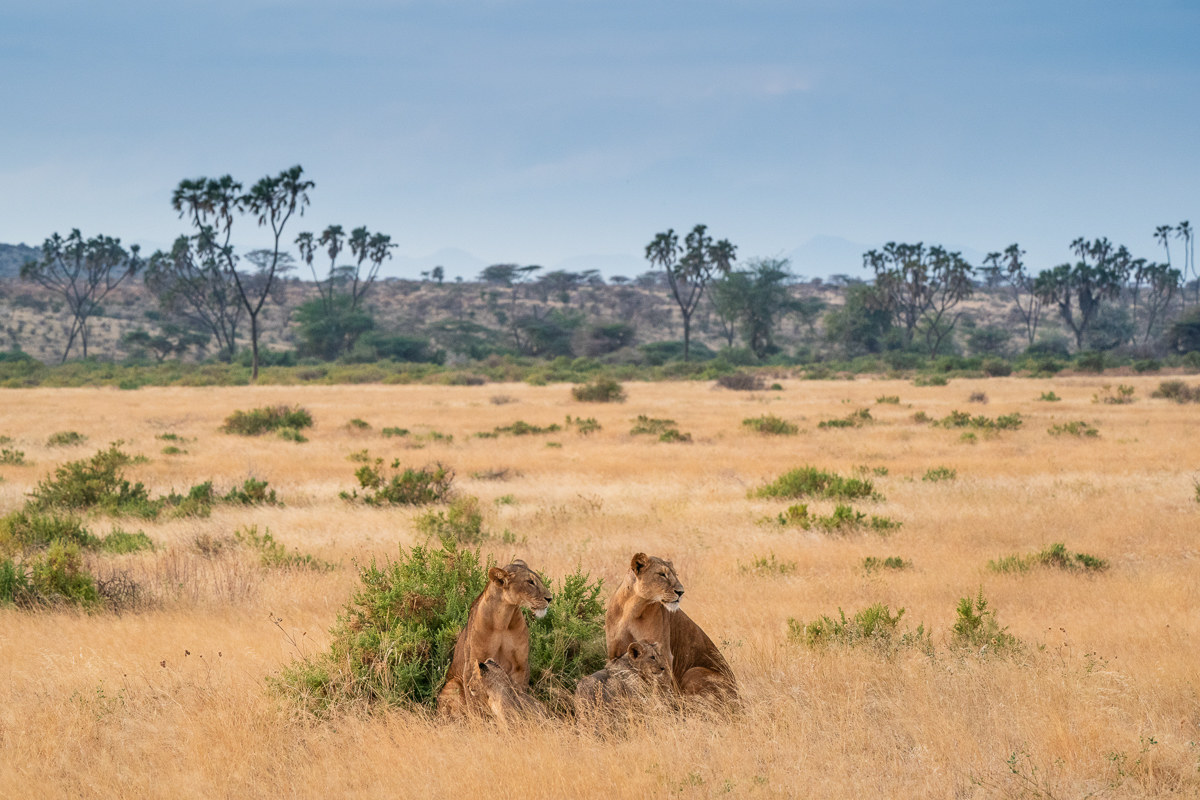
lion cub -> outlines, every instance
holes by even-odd
[[[541,715],[543,711],[540,703],[528,694],[519,690],[512,678],[499,663],[490,658],[478,664],[476,673],[467,681],[467,691],[475,708],[487,708],[493,717],[504,727],[518,719]]]
[[[636,641],[630,643],[622,656],[608,661],[605,668],[582,679],[576,689],[576,707],[607,707],[626,702],[635,698],[656,693],[669,694],[673,688],[671,674],[658,642]]]

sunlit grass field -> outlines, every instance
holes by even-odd
[[[158,547],[153,553],[89,557],[98,570],[124,569],[149,591],[148,607],[116,613],[0,608],[0,796],[9,797],[797,797],[1134,797],[1200,794],[1200,406],[1150,398],[1161,377],[965,380],[921,388],[905,380],[781,381],[782,391],[733,392],[705,383],[627,384],[625,404],[578,403],[565,385],[271,387],[11,390],[0,393],[0,428],[29,464],[0,466],[0,514],[15,510],[59,462],[87,457],[112,442],[149,459],[126,472],[159,495],[210,479],[223,492],[250,477],[268,480],[283,506],[218,506],[208,518],[88,520],[89,529],[145,530]],[[414,467],[440,462],[455,470],[455,490],[481,498],[491,537],[482,548],[503,562],[516,556],[553,578],[582,567],[615,588],[637,550],[672,559],[687,591],[682,605],[722,648],[739,680],[744,702],[732,715],[659,711],[602,732],[562,718],[504,732],[486,723],[452,724],[402,711],[361,709],[314,719],[272,690],[270,679],[295,659],[327,648],[330,626],[358,583],[356,567],[423,541],[412,522],[420,510],[347,504],[338,494],[357,487],[350,455],[363,452]],[[756,488],[804,465],[872,480],[880,499],[852,501],[855,510],[903,523],[891,532],[807,530],[770,521],[796,501],[751,497]],[[853,613],[877,602],[903,610],[902,631],[924,624],[934,648],[809,647],[788,637],[788,621]],[[253,524],[287,547],[337,565],[331,572],[263,568],[244,552],[202,557],[195,542],[225,537]],[[301,404],[316,420],[305,443],[219,432],[230,412],[278,403]],[[980,594],[1021,645],[1013,654],[955,647],[951,633],[959,599]],[[996,572],[988,561],[1040,551],[1055,542],[1109,562],[1097,573],[1036,566],[1024,572]],[[1024,421],[1017,430],[951,429],[913,420],[918,411],[937,421],[957,410],[993,418],[1018,412]],[[567,415],[596,418],[600,431],[476,438],[500,425],[564,423]],[[690,443],[629,434],[638,415],[673,419]],[[742,420],[772,414],[799,426],[795,435],[756,434]],[[873,420],[859,427],[818,428],[865,407]],[[1135,387],[1132,404],[1097,403],[1119,382]],[[1078,421],[1095,428],[1097,436],[1050,435],[1050,427]],[[68,429],[89,437],[84,444],[50,447],[48,437]],[[871,556],[904,558],[905,569],[865,569]],[[806,500],[813,515],[832,514],[835,500]],[[407,437],[383,437],[387,425],[409,429]]]

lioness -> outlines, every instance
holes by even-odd
[[[733,673],[713,642],[678,606],[684,590],[671,563],[660,558],[638,553],[633,556],[625,580],[609,600],[605,624],[606,648],[609,659],[617,658],[636,640],[660,643],[678,690],[685,695],[699,695],[715,699],[736,699],[737,689]]]
[[[671,673],[662,653],[662,649],[656,642],[636,641],[630,643],[624,654],[616,659],[609,660],[605,668],[582,679],[577,686],[575,695],[577,708],[613,706],[647,694],[658,692],[668,693],[673,690]]]
[[[522,606],[530,608],[539,618],[545,615],[552,598],[542,580],[523,561],[517,560],[504,567],[494,567],[489,571],[487,587],[471,604],[466,625],[457,637],[452,662],[448,670],[445,683],[438,696],[438,709],[449,714],[464,711],[471,702],[465,690],[469,670],[475,669],[479,663],[492,659],[510,676],[515,686],[525,692],[529,681],[529,631],[521,610]]]
[[[540,703],[527,693],[520,691],[514,683],[512,677],[492,658],[478,664],[476,672],[467,682],[467,692],[474,708],[486,708],[502,727],[506,727],[511,722],[524,717],[539,716],[544,713]]]

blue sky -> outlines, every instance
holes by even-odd
[[[180,178],[230,173],[247,184],[299,162],[316,185],[308,214],[291,233],[337,223],[385,231],[399,244],[393,274],[446,261],[452,270],[497,262],[604,268],[609,274],[641,272],[643,247],[658,231],[704,223],[746,257],[792,255],[799,274],[860,273],[860,251],[891,240],[936,242],[975,255],[1020,241],[1034,269],[1063,262],[1073,238],[1107,236],[1145,257],[1161,256],[1151,236],[1156,225],[1200,220],[1200,4],[1193,2],[970,2],[719,2],[531,1],[293,2],[253,0],[75,2],[6,0],[0,11],[0,242],[37,244],[51,233],[77,227],[158,248],[184,229],[168,204]],[[238,242],[260,244],[247,219]]]

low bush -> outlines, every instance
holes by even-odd
[[[394,460],[389,468],[393,471],[390,475],[385,473],[383,458],[376,458],[373,464],[365,464],[356,470],[355,475],[363,491],[361,499],[369,505],[381,506],[388,505],[424,505],[446,501],[451,493],[454,471],[438,463],[431,467],[401,469],[400,459]],[[353,501],[359,499],[358,490],[339,493],[342,499]]]
[[[739,571],[745,574],[752,574],[762,576],[783,576],[795,573],[798,568],[798,563],[793,560],[778,560],[773,552],[767,557],[755,557],[750,564],[739,564]]]
[[[0,464],[18,466],[26,464],[25,459],[25,453],[22,451],[5,447],[0,450]]]
[[[110,554],[125,554],[156,549],[153,542],[142,530],[130,533],[115,527],[111,532],[98,541],[97,549]]]
[[[1020,428],[1023,423],[1023,419],[1018,411],[1007,415],[1002,415],[994,419],[981,415],[972,416],[971,414],[954,410],[949,415],[933,423],[941,427],[949,429],[964,428],[970,428],[988,431],[1015,430]]]
[[[381,433],[385,438],[400,437],[405,437],[409,435],[409,430],[401,427],[390,426],[382,428]]]
[[[417,530],[426,536],[435,539],[449,538],[461,544],[475,545],[490,537],[483,529],[483,515],[478,497],[464,495],[453,499],[445,511],[430,511],[418,516],[414,521]]]
[[[872,646],[880,650],[893,652],[898,649],[913,647],[932,653],[931,638],[921,623],[916,630],[900,634],[898,625],[906,610],[901,608],[893,616],[887,604],[878,603],[856,612],[852,618],[847,618],[843,610],[838,608],[839,618],[823,615],[811,622],[805,623],[794,618],[788,618],[788,637],[790,641],[813,648],[835,645],[846,646]]]
[[[347,428],[352,431],[365,431],[370,429],[371,425],[365,421],[359,418],[352,418],[347,423]]]
[[[235,530],[234,537],[236,541],[258,553],[261,566],[268,569],[327,571],[334,569],[334,564],[318,559],[310,554],[301,553],[297,550],[289,551],[281,544],[276,541],[268,528],[260,534],[256,525],[250,525]]]
[[[563,427],[555,423],[542,427],[519,420],[507,426],[497,426],[490,432],[483,432],[475,434],[479,438],[496,438],[502,435],[522,436],[553,433],[561,431]]]
[[[1010,375],[1013,370],[1012,366],[1007,360],[996,358],[984,358],[981,364],[981,370],[990,377],[1004,377]]]
[[[591,417],[587,418],[578,417],[566,416],[566,427],[575,429],[578,434],[586,436],[599,431],[603,428],[596,419]]]
[[[831,515],[825,516],[810,514],[806,504],[796,504],[789,507],[771,521],[785,527],[797,527],[807,530],[817,529],[832,533],[844,533],[857,530],[867,529],[885,535],[901,527],[902,523],[891,518],[878,515],[867,515],[843,504],[836,505]]]
[[[1047,402],[1057,402],[1061,401],[1061,397],[1057,396],[1055,392],[1051,390],[1051,391],[1041,393],[1039,400]]]
[[[913,384],[919,387],[942,386],[946,386],[949,381],[945,376],[937,374],[930,374],[926,375],[919,375],[913,380]]]
[[[943,466],[931,468],[923,475],[922,481],[931,482],[935,482],[951,480],[955,480],[957,476],[956,470]]]
[[[1046,567],[1075,572],[1098,572],[1106,570],[1109,566],[1107,560],[1084,553],[1069,553],[1063,543],[1054,543],[1039,552],[1025,555],[1012,555],[989,561],[988,567],[991,571],[1001,573],[1025,573],[1036,567]]]
[[[773,482],[753,491],[752,496],[768,498],[801,499],[807,497],[834,499],[850,499],[863,498],[882,499],[875,493],[873,482],[864,478],[848,478],[810,466],[805,466],[790,471],[782,475]]]
[[[310,712],[321,714],[345,705],[371,703],[385,706],[433,709],[452,657],[456,637],[465,625],[470,604],[484,590],[492,560],[483,563],[479,551],[460,549],[455,541],[445,538],[438,547],[423,544],[401,552],[398,559],[381,565],[374,561],[359,570],[360,585],[332,627],[330,651],[292,663],[272,683],[279,692]],[[605,661],[601,583],[578,571],[564,579],[561,590],[552,591],[554,598],[545,619],[529,621],[531,683],[534,694],[559,709],[568,701],[579,678],[601,668]]]
[[[1113,404],[1118,405],[1129,404],[1135,401],[1134,394],[1136,389],[1131,385],[1119,384],[1114,391],[1113,386],[1105,384],[1100,391],[1093,396],[1093,403]]]
[[[742,421],[743,426],[760,434],[769,435],[793,435],[798,433],[799,429],[797,425],[775,415],[764,415],[759,417],[747,418]]]
[[[978,391],[975,391],[970,394],[967,402],[983,404],[987,405],[988,401],[986,393]]]
[[[275,491],[269,488],[268,481],[260,480],[250,477],[245,480],[241,487],[235,487],[222,497],[225,503],[245,505],[280,505]]]
[[[735,372],[716,377],[716,384],[723,388],[738,391],[760,391],[766,388],[766,384],[762,377],[756,374],[744,372]]]
[[[1098,429],[1083,421],[1075,421],[1066,423],[1055,424],[1048,428],[1049,435],[1058,436],[1068,435],[1081,438],[1098,437],[1099,433]]]
[[[988,652],[999,654],[1020,652],[1021,644],[1017,638],[999,625],[995,612],[989,609],[981,588],[976,598],[964,597],[959,599],[956,611],[956,620],[951,632],[951,645],[959,648],[978,650],[981,655]]]
[[[626,394],[621,384],[612,378],[599,378],[592,382],[581,384],[572,388],[571,393],[574,399],[581,402],[625,402]]]
[[[54,476],[38,483],[31,495],[31,504],[35,509],[98,510],[106,513],[152,518],[158,514],[158,506],[150,499],[143,483],[131,483],[123,477],[123,468],[135,459],[120,450],[120,441],[111,444],[107,450],[99,451],[89,459],[67,462],[55,468]]]
[[[53,434],[47,439],[47,447],[60,447],[81,445],[86,443],[88,437],[77,432],[73,431],[61,431]]]
[[[876,398],[876,404],[886,404],[897,405],[901,402],[899,396],[893,395],[884,395]]]
[[[676,422],[672,419],[651,418],[644,415],[639,415],[630,431],[630,435],[653,435],[658,437],[659,441],[666,442],[688,442],[692,440],[690,433],[682,433],[676,426]]]
[[[299,406],[277,405],[254,409],[249,411],[235,410],[225,421],[220,430],[226,433],[247,436],[256,436],[271,432],[282,432],[285,428],[297,433],[301,429],[310,427],[314,424],[311,415],[307,410]]]
[[[900,570],[910,568],[912,564],[900,557],[892,556],[884,558],[880,558],[872,556],[868,556],[863,559],[863,568],[868,572],[872,572],[879,569]]]
[[[1200,402],[1200,386],[1190,388],[1183,380],[1168,380],[1160,383],[1159,387],[1151,393],[1151,397],[1156,398],[1168,399],[1181,404],[1191,402]]]
[[[825,420],[818,423],[818,428],[857,428],[874,421],[869,409],[865,408],[861,408],[856,410],[843,418]]]

